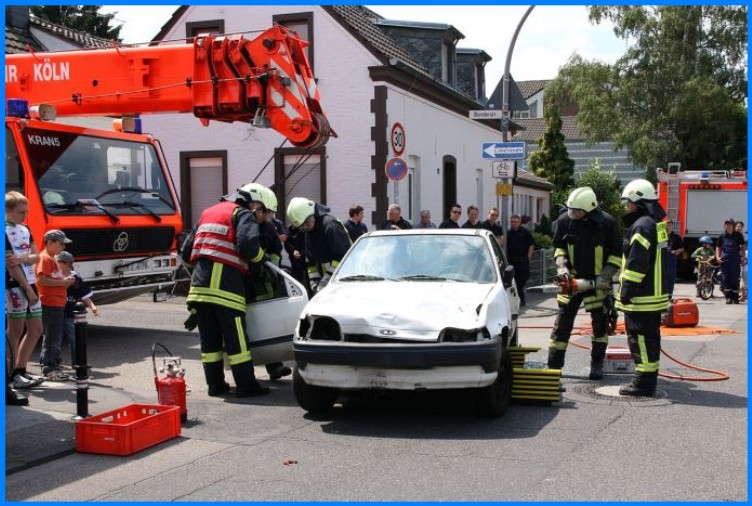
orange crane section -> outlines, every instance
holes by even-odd
[[[239,36],[200,35],[190,44],[135,47],[115,47],[108,49],[6,55],[6,98],[25,98],[33,105],[52,104],[59,116],[135,116],[154,113],[193,113],[205,126],[212,120],[227,122],[238,121],[275,129],[297,147],[312,148],[323,146],[334,133],[321,107],[319,93],[305,51],[308,43],[282,25],[276,25],[252,40]]]

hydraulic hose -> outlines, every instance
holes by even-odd
[[[658,375],[665,378],[683,381],[695,381],[699,382],[710,381],[721,381],[730,379],[730,375],[722,371],[707,368],[687,363],[678,359],[661,348],[661,353],[674,362],[689,369],[709,373],[716,376],[694,377],[671,374],[669,373],[659,372]],[[591,347],[570,340],[569,344],[582,349],[590,351]],[[538,329],[552,329],[554,326],[520,326],[517,328]]]

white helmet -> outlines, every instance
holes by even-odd
[[[651,183],[644,179],[636,179],[627,184],[624,189],[621,196],[622,200],[627,200],[635,203],[642,200],[655,201],[658,197],[655,189]]]
[[[307,198],[301,197],[294,197],[290,202],[287,208],[287,217],[293,227],[299,228],[305,221],[309,217],[314,214],[315,208],[315,203]]]
[[[576,188],[570,193],[565,205],[570,209],[578,209],[588,213],[597,208],[598,204],[595,193],[592,188],[586,186],[584,187]]]
[[[261,202],[268,211],[275,212],[277,211],[277,198],[273,191],[266,187],[258,183],[249,183],[238,188],[238,192],[242,194],[244,192],[247,194],[251,201]]]

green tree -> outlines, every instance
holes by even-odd
[[[574,172],[574,161],[569,158],[567,149],[564,142],[564,136],[561,131],[562,127],[562,121],[557,103],[551,102],[544,105],[544,116],[546,127],[541,137],[537,142],[540,149],[531,154],[528,161],[528,165],[534,174],[547,180],[559,188],[571,186],[574,182],[572,177]]]
[[[600,207],[607,212],[616,218],[621,227],[621,218],[625,211],[623,204],[621,202],[621,186],[620,182],[616,176],[614,169],[605,171],[601,168],[599,159],[595,159],[590,163],[588,168],[577,180],[576,187],[588,186],[594,191]]]
[[[577,124],[590,142],[613,140],[617,149],[627,146],[634,162],[640,165],[666,167],[668,162],[681,161],[684,168],[737,168],[746,162],[747,130],[740,125],[746,125],[747,55],[747,7],[743,5],[677,5],[673,6],[590,6],[590,20],[597,23],[607,19],[614,23],[614,33],[629,43],[628,50],[612,65],[584,60],[575,54],[561,70],[551,89],[559,95],[547,98],[559,101],[571,100],[578,105]]]
[[[57,6],[47,5],[39,5],[31,7],[31,13],[38,17],[49,21],[53,23],[106,39],[120,41],[120,32],[122,25],[113,27],[109,25],[118,13],[102,14],[98,12],[102,6],[92,5],[61,5]]]

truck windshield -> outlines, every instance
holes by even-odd
[[[48,212],[54,214],[70,214],[157,215],[173,214],[176,209],[166,178],[153,145],[146,143],[26,128],[24,132],[24,142],[44,205]],[[91,202],[93,198],[100,206],[82,204]]]

